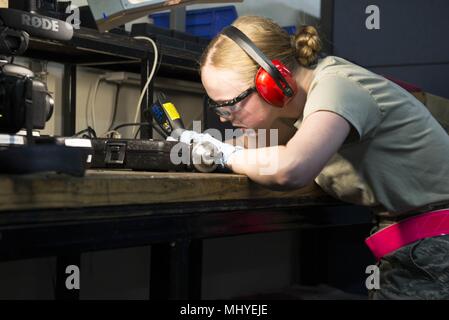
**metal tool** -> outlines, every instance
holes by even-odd
[[[164,133],[166,138],[170,136],[176,140],[186,130],[180,115],[173,103],[169,101],[165,94],[159,92],[157,95],[157,101],[151,106],[150,110],[154,120]],[[215,164],[214,158],[216,154],[216,149],[212,143],[208,142],[204,142],[200,143],[195,143],[191,144],[191,155],[190,153],[191,164],[195,170],[205,173],[209,173],[215,171],[217,168],[217,164]]]
[[[204,173],[208,173],[212,172],[216,170],[218,166],[215,162],[216,151],[216,147],[211,143],[206,141],[201,143],[195,143],[192,145],[191,158],[193,167],[198,171]]]

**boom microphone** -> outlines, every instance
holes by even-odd
[[[31,35],[47,39],[56,40],[68,41],[72,39],[74,31],[72,25],[61,20],[59,20],[49,17],[14,9],[4,9],[0,9],[0,24],[13,29],[25,31]]]

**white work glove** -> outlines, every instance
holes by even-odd
[[[179,141],[188,144],[192,144],[196,145],[204,143],[209,143],[213,145],[215,149],[213,153],[214,162],[218,165],[225,168],[228,164],[231,157],[235,155],[236,153],[241,152],[244,148],[238,146],[234,146],[220,141],[214,138],[209,134],[204,134],[193,131],[189,131],[185,130],[180,136]]]

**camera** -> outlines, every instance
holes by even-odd
[[[2,16],[0,20],[0,133],[14,134],[24,128],[28,130],[37,129],[44,129],[46,123],[51,117],[53,113],[54,101],[47,89],[46,84],[36,78],[32,71],[24,67],[9,62],[8,57],[22,54],[26,51],[29,41],[29,34],[22,30],[10,27],[5,22],[5,16],[10,17],[17,12],[13,11],[8,12],[2,11]],[[18,14],[13,17],[17,21]],[[19,14],[22,18],[25,13]]]
[[[77,176],[83,176],[91,155],[91,146],[90,141],[80,141],[80,139],[60,138],[45,136],[34,137],[32,129],[44,129],[46,123],[53,115],[54,101],[45,84],[30,70],[24,67],[13,63],[15,56],[19,56],[26,52],[30,40],[30,36],[49,40],[68,41],[73,37],[73,29],[70,24],[53,18],[19,10],[0,8],[0,174],[28,174],[40,172],[50,172],[65,173]],[[26,129],[26,137],[14,135],[22,129]]]
[[[27,127],[27,116],[33,129],[44,129],[46,123],[51,117],[53,113],[54,101],[47,89],[46,84],[36,79],[33,72],[28,69],[18,65],[7,63],[0,67],[0,133],[14,134],[22,129]]]

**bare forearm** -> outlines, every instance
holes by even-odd
[[[276,190],[282,190],[298,188],[300,185],[293,182],[295,177],[288,177],[290,169],[293,165],[287,149],[285,146],[277,146],[275,147],[252,149],[246,149],[237,153],[233,156],[229,165],[233,172],[246,175],[252,180],[257,183]]]

